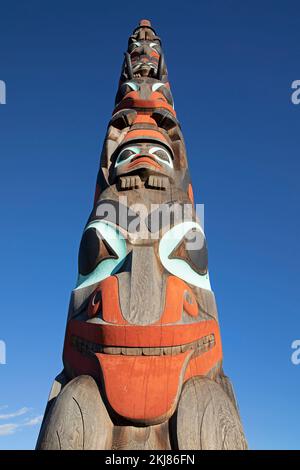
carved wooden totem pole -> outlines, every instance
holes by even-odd
[[[71,297],[63,354],[64,370],[56,378],[51,390],[37,445],[37,449],[246,449],[246,444],[230,380],[223,374],[221,341],[215,299],[210,286],[205,237],[195,211],[184,141],[176,115],[160,40],[148,20],[142,20],[129,38],[113,112],[104,142],[96,188],[94,206],[84,230],[79,250],[78,281]]]

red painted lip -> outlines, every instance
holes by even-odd
[[[138,157],[137,159],[127,165],[127,168],[130,169],[136,167],[141,164],[146,164],[152,166],[157,169],[161,169],[161,165],[160,165],[150,157]]]
[[[149,424],[157,424],[169,418],[176,408],[182,385],[188,378],[198,375],[206,375],[222,358],[221,340],[218,325],[215,320],[208,320],[197,323],[181,325],[167,325],[160,324],[147,326],[102,324],[94,324],[76,320],[69,320],[67,327],[64,349],[64,364],[68,366],[74,376],[85,374],[91,375],[99,382],[103,379],[106,396],[113,409],[121,416],[130,420]],[[181,345],[212,333],[215,335],[216,345],[196,358],[192,358],[192,349],[175,355],[155,356],[130,356],[95,353],[94,357],[83,354],[72,347],[71,336],[75,335],[98,344],[106,345],[156,347]]]
[[[206,335],[214,334],[216,339],[216,343],[220,343],[220,336],[218,324],[215,320],[211,320],[201,321],[197,323],[178,325],[165,325],[159,324],[155,325],[141,326],[125,324],[124,325],[100,324],[89,323],[77,320],[70,320],[67,326],[66,339],[70,344],[72,335],[78,336],[86,340],[105,346],[142,347],[165,347],[188,344]]]

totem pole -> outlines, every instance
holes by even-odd
[[[207,251],[204,232],[195,210],[183,136],[176,116],[160,39],[148,20],[142,20],[129,38],[113,112],[104,142],[97,180],[93,209],[84,230],[79,250],[78,282],[71,296],[63,354],[64,369],[56,378],[51,390],[37,445],[38,449],[244,449],[246,444],[231,383],[222,368],[222,349],[215,298],[210,286]]]

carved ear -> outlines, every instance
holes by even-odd
[[[133,123],[136,117],[137,113],[135,110],[127,109],[129,110],[122,110],[116,113],[115,113],[110,122],[109,126],[112,126],[118,129],[118,130],[122,130],[127,127],[130,127]]]
[[[162,80],[164,67],[165,64],[164,59],[163,53],[161,52],[159,60],[157,74],[157,78],[158,80]]]
[[[175,156],[174,161],[178,165],[176,169],[183,169],[187,168],[187,161],[185,148],[183,143],[181,140],[177,140],[173,141],[172,139],[172,148],[174,156]]]
[[[125,96],[129,91],[130,93],[130,89],[126,82],[125,84],[124,82],[121,86],[119,86],[115,99],[115,108]]]
[[[169,104],[173,107],[174,107],[174,102],[172,94],[169,87],[165,86],[161,86],[160,88],[159,86],[158,92],[164,96],[168,103]]]
[[[164,109],[159,109],[155,111],[152,114],[153,119],[155,120],[158,126],[168,131],[173,128],[177,126],[178,124],[175,118],[168,110]]]
[[[127,51],[125,54],[125,60],[127,75],[129,79],[132,79],[133,77],[133,73],[131,59],[130,55]]]

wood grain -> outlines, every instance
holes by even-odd
[[[168,421],[159,425],[145,427],[123,426],[115,426],[113,430],[113,442],[112,449],[115,450],[167,450],[171,449],[168,431]]]
[[[193,450],[245,450],[247,447],[240,420],[235,407],[229,397],[217,383],[205,377],[193,377],[185,384],[179,401],[176,420],[174,420],[173,431],[176,433],[178,449]]]
[[[110,449],[112,445],[112,423],[101,398],[96,382],[89,376],[83,375],[74,379],[65,386],[53,405],[49,411],[41,430],[37,445],[37,449],[42,450],[73,450]]]

